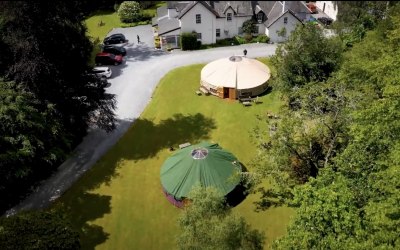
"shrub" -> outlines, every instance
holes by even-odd
[[[253,38],[252,42],[267,43],[268,43],[270,39],[267,35],[263,34],[259,35],[257,37]]]
[[[250,34],[254,32],[255,26],[256,28],[255,21],[252,19],[248,19],[250,20],[247,20],[243,23],[242,28],[243,32],[246,34]]]
[[[250,43],[253,38],[254,37],[250,34],[244,34],[244,36],[243,36],[246,42],[246,43]]]
[[[235,41],[239,44],[246,44],[246,40],[242,37],[240,36],[235,36]]]
[[[118,10],[118,15],[120,18],[121,22],[126,23],[134,22],[139,21],[140,17],[140,6],[138,2],[132,1],[125,1],[123,2],[122,2]]]
[[[197,41],[197,37],[196,33],[182,33],[180,37],[180,41],[182,49],[183,50],[196,50],[200,48],[201,46],[201,42],[199,41]]]

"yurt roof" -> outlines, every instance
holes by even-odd
[[[161,179],[161,183],[166,192],[179,199],[187,198],[189,193],[195,185],[199,185],[203,187],[213,186],[220,191],[222,195],[226,195],[234,189],[240,181],[241,166],[236,157],[232,154],[224,150],[217,144],[212,144],[207,142],[203,142],[199,144],[190,146],[180,150],[166,160],[162,166],[160,175]]]
[[[215,86],[242,89],[250,89],[261,85],[267,81],[270,77],[270,70],[266,65],[255,59],[239,56],[232,56],[228,58],[219,59],[209,63],[202,69],[201,74],[201,80],[207,83]]]

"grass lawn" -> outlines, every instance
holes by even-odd
[[[281,103],[278,94],[274,91],[261,97],[262,104],[245,107],[233,100],[225,100],[212,96],[197,96],[194,91],[199,88],[200,72],[204,64],[199,64],[176,69],[168,73],[161,81],[156,90],[150,103],[140,117],[114,147],[108,152],[69,190],[59,200],[55,206],[62,207],[71,213],[74,226],[81,231],[81,241],[83,249],[161,249],[175,249],[175,237],[179,232],[176,220],[181,212],[167,201],[162,193],[159,174],[161,165],[171,154],[168,150],[170,146],[177,148],[179,144],[186,142],[194,144],[203,140],[217,142],[225,149],[231,152],[252,171],[249,164],[256,153],[256,147],[250,138],[251,132],[256,123],[256,114],[265,115],[266,110],[277,111]],[[293,211],[284,207],[270,209],[264,212],[254,212],[254,202],[259,195],[251,195],[233,210],[244,217],[252,226],[265,232],[267,239],[265,249],[269,248],[272,241],[285,232],[285,228]]]

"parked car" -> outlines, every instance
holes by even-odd
[[[116,55],[120,55],[125,56],[126,54],[126,50],[125,48],[113,45],[105,45],[102,50],[102,52],[114,54]]]
[[[108,67],[94,67],[91,72],[94,74],[95,74],[100,77],[105,78],[110,78],[112,74],[112,70]]]
[[[109,53],[98,53],[95,58],[95,61],[96,65],[117,65],[122,63],[123,59],[124,58],[120,55],[116,55]]]
[[[116,33],[118,34],[113,34],[108,37],[105,38],[103,42],[105,45],[114,44],[123,43],[127,41],[124,35],[120,33]]]

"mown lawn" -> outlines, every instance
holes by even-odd
[[[262,104],[244,107],[236,101],[219,99],[213,96],[196,96],[195,91],[199,85],[200,70],[204,65],[199,64],[176,69],[168,73],[159,84],[150,103],[140,117],[114,147],[68,191],[61,197],[56,206],[65,208],[73,215],[72,222],[81,232],[82,245],[84,249],[162,249],[175,249],[175,237],[179,232],[176,220],[181,211],[170,204],[162,194],[159,176],[162,163],[170,156],[169,147],[177,148],[179,144],[186,142],[194,144],[203,140],[217,142],[225,149],[233,153],[251,171],[250,163],[257,152],[256,146],[250,137],[256,122],[256,114],[265,116],[266,110],[277,111],[281,104],[278,94],[273,91],[261,97]],[[245,217],[252,226],[264,231],[267,238],[266,249],[270,247],[271,242],[285,232],[285,228],[293,211],[286,207],[270,209],[264,212],[255,212],[253,201],[257,200],[258,195],[251,195],[233,210]]]

